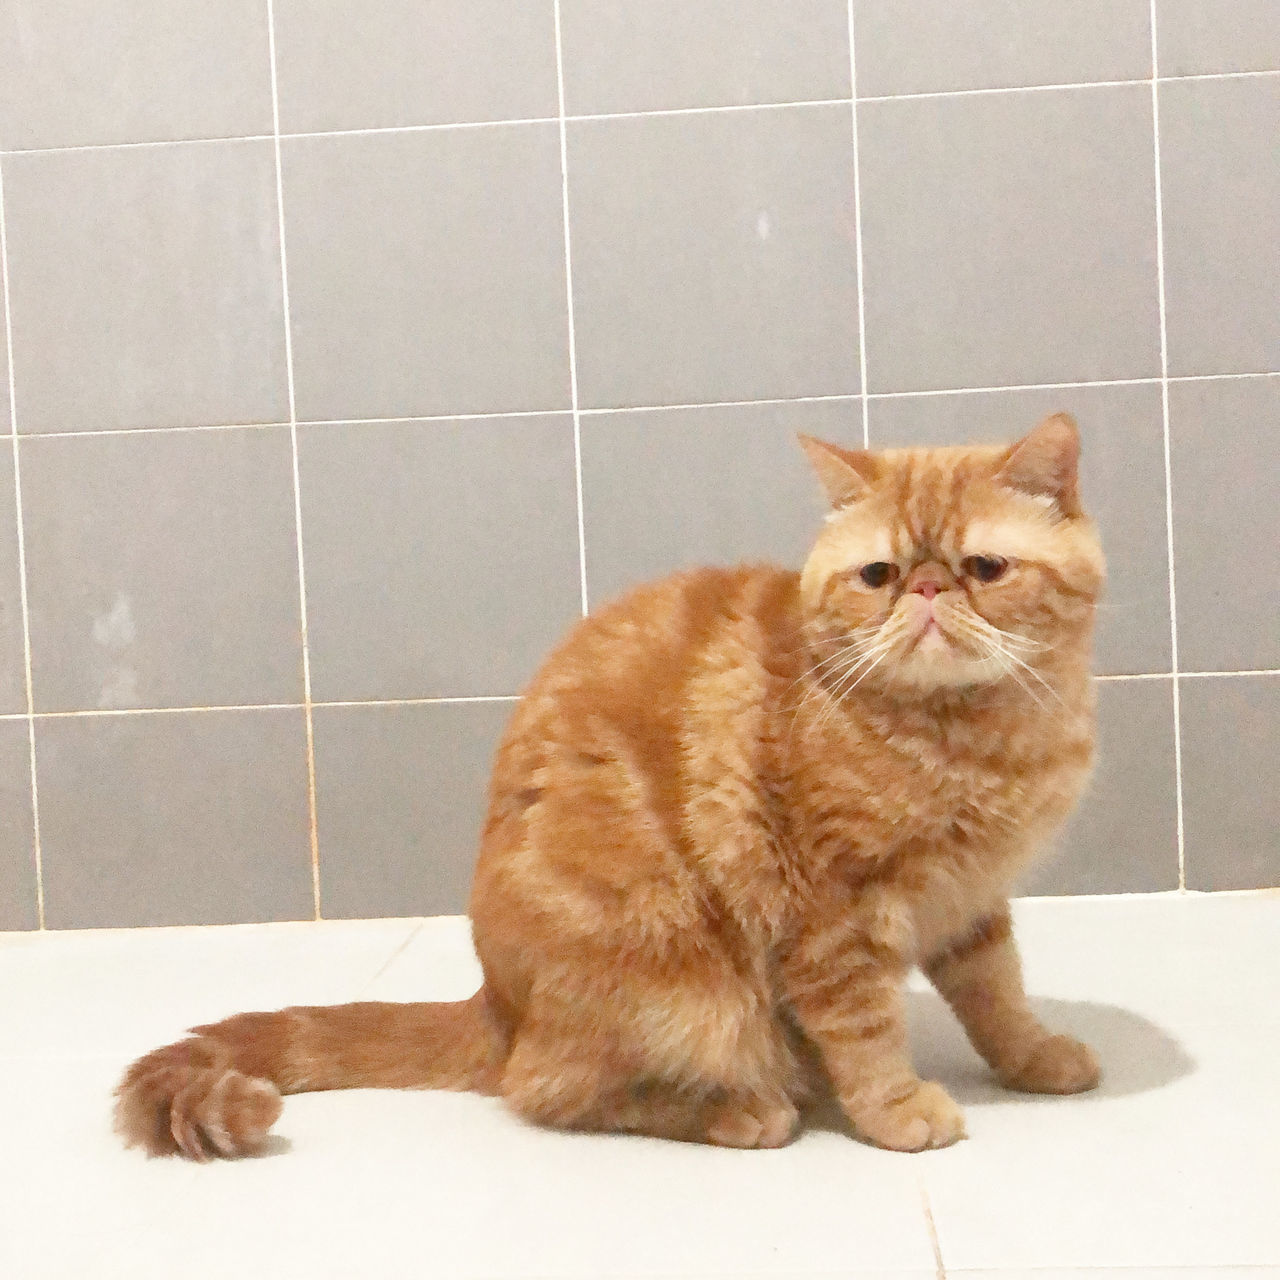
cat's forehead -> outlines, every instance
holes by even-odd
[[[868,498],[831,514],[824,538],[833,556],[851,564],[932,555],[948,557],[999,550],[992,543],[1001,543],[1005,554],[1025,554],[1029,547],[1039,545],[1054,523],[1052,501],[1015,492],[999,482],[997,474],[1006,451],[996,448],[951,448],[887,450],[880,454],[881,474]]]

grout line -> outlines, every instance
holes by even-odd
[[[287,710],[304,710],[307,704],[303,702],[275,702],[267,703],[119,708],[101,708],[31,712],[35,720],[208,713]],[[411,697],[407,698],[333,700],[313,699],[310,704],[313,709],[514,703],[520,700],[521,694]],[[1235,671],[1178,671],[1177,678],[1181,681],[1189,679],[1224,679],[1280,676],[1280,669],[1250,669]],[[1094,675],[1096,682],[1117,682],[1173,680],[1173,672],[1153,672]],[[28,720],[27,712],[0,713],[0,722]]]
[[[1134,378],[996,385],[976,387],[962,387],[869,393],[870,399],[892,399],[960,395],[1036,390],[1064,389],[1106,386],[1153,385],[1161,382],[1159,375]]]
[[[1280,675],[1280,668],[1274,669],[1251,669],[1235,671],[1180,671],[1176,673],[1179,680],[1215,677],[1219,678],[1226,677],[1269,676]]]
[[[946,1280],[946,1272],[930,1198],[922,1175],[917,1174],[917,1186],[934,1260],[936,1280]]]
[[[574,453],[575,487],[581,605],[583,617],[589,612],[587,573],[580,414],[578,384],[571,244],[567,136],[560,4],[560,0],[554,0],[554,14],[560,158],[562,189],[562,217],[563,221],[569,364]]]
[[[23,440],[54,440],[66,438],[167,434],[183,432],[196,432],[255,431],[273,428],[287,427],[291,424],[282,420],[244,423],[179,425],[84,429],[62,431],[31,431],[22,433]]]
[[[285,222],[274,11],[274,0],[266,0],[273,123],[274,152],[286,370],[292,464],[292,475],[298,579],[300,636],[302,661],[310,855],[314,919],[321,920],[321,900],[315,758],[307,605],[302,520],[300,469]]]
[[[863,448],[870,449],[865,310],[864,261],[862,238],[857,82],[856,72],[854,0],[847,0],[847,32],[849,48],[849,58],[851,106],[852,149],[855,253],[857,279],[858,335]]]
[[[308,704],[304,702],[276,702],[268,703],[159,707],[105,708],[33,712],[35,720],[200,713],[288,710],[305,710]],[[317,708],[379,707],[514,702],[519,701],[520,694],[505,695],[476,695],[370,700],[311,700],[310,707]],[[27,713],[0,713],[0,721],[27,719]]]
[[[1182,759],[1182,742],[1174,533],[1171,433],[1170,427],[1167,322],[1165,278],[1159,107],[1159,87],[1156,0],[1150,0],[1152,74],[1151,85],[1157,278],[1159,314],[1164,467],[1166,491],[1166,533],[1170,622],[1175,781],[1176,830],[1179,892],[1186,892],[1185,838]]]
[[[565,416],[573,414],[571,406],[531,410],[505,410],[338,419],[299,419],[295,425],[285,421],[108,428],[62,431],[38,431],[18,433],[24,441],[191,432],[258,430],[291,426],[314,427],[373,425],[385,423],[443,422]],[[699,401],[664,404],[579,407],[578,417],[683,410],[858,401],[862,398],[858,393],[835,393],[826,395],[808,395],[720,401]],[[1136,378],[884,392],[868,392],[867,399],[895,399],[1026,391],[1138,385],[1160,385],[1164,380],[1158,376]],[[1169,384],[1280,377],[1280,370],[1192,375],[1169,375]],[[3,432],[0,439],[8,438],[14,432]]]
[[[22,626],[26,711],[24,717],[27,725],[28,751],[32,812],[32,851],[35,875],[37,926],[40,931],[46,928],[34,720],[31,634],[21,476],[16,395],[16,377],[13,348],[13,331],[2,162],[0,162],[0,274],[3,278],[3,315],[8,376],[8,401],[12,435],[11,440],[21,622]]]
[[[727,104],[630,111],[587,113],[564,115],[566,121],[605,121],[609,120],[720,114],[733,114],[761,110],[779,110],[799,108],[849,105],[854,99],[847,97],[737,104]]]
[[[572,412],[571,406],[555,409],[521,410],[408,415],[320,420],[299,420],[298,425],[304,427],[325,426],[370,425],[389,423],[457,421],[558,416],[566,416]]]
[[[586,416],[696,409],[743,407],[771,405],[857,401],[861,397],[856,393],[835,393],[837,394],[733,400],[710,402],[680,402],[668,404],[638,405],[623,405],[580,409],[580,416]]]
[[[427,920],[423,919],[410,929],[406,935],[395,947],[370,978],[362,984],[356,993],[357,1000],[362,998],[377,981],[403,954],[422,931]]]
[[[574,114],[551,117],[525,117],[320,130],[275,131],[270,134],[248,134],[0,149],[0,156],[44,155],[68,152],[126,150],[221,143],[263,142],[384,135],[554,124],[565,121],[591,121],[731,113],[822,106],[840,106],[854,102],[886,102],[1145,85],[1152,83],[1152,77],[1130,79],[991,87],[846,97]],[[1278,76],[1280,70],[1256,70],[1175,75],[1155,77],[1160,82],[1243,79]]]

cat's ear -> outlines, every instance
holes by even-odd
[[[1080,437],[1075,421],[1070,414],[1058,413],[1047,418],[1030,433],[1008,450],[998,472],[998,478],[1003,484],[1030,495],[1051,498],[1067,516],[1082,514],[1078,492],[1078,467],[1080,451]]]
[[[841,508],[866,496],[879,471],[878,462],[874,454],[867,451],[850,450],[825,442],[801,433],[798,437],[833,507]]]

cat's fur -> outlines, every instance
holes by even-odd
[[[684,573],[636,591],[578,624],[525,691],[498,753],[470,909],[484,987],[461,1004],[363,1004],[238,1015],[146,1056],[129,1068],[117,1094],[119,1131],[151,1152],[226,1157],[258,1147],[289,1092],[363,1086],[471,1089],[500,1095],[517,1114],[553,1127],[629,1131],[747,1148],[788,1141],[806,1104],[833,1093],[858,1135],[907,1151],[950,1143],[963,1134],[963,1114],[939,1085],[920,1081],[908,1059],[901,990],[908,969],[923,966],[1001,1080],[1014,1089],[1065,1093],[1093,1087],[1100,1071],[1088,1048],[1041,1026],[1024,995],[1006,900],[1012,881],[1070,810],[1089,772],[1094,732],[1089,649],[1104,560],[1077,493],[1078,434],[1070,418],[1055,416],[1015,446],[864,453],[803,441],[834,506],[802,574],[762,566]],[[898,580],[869,587],[858,572],[875,561],[895,566]],[[979,581],[973,556],[1008,561],[998,581]]]

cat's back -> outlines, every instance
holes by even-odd
[[[798,573],[767,564],[691,569],[634,588],[577,623],[546,660],[525,691],[504,741],[532,735],[533,743],[560,740],[567,730],[580,745],[582,729],[668,736],[678,731],[692,685],[729,664],[752,666],[773,661],[775,653],[793,650],[798,618]]]

